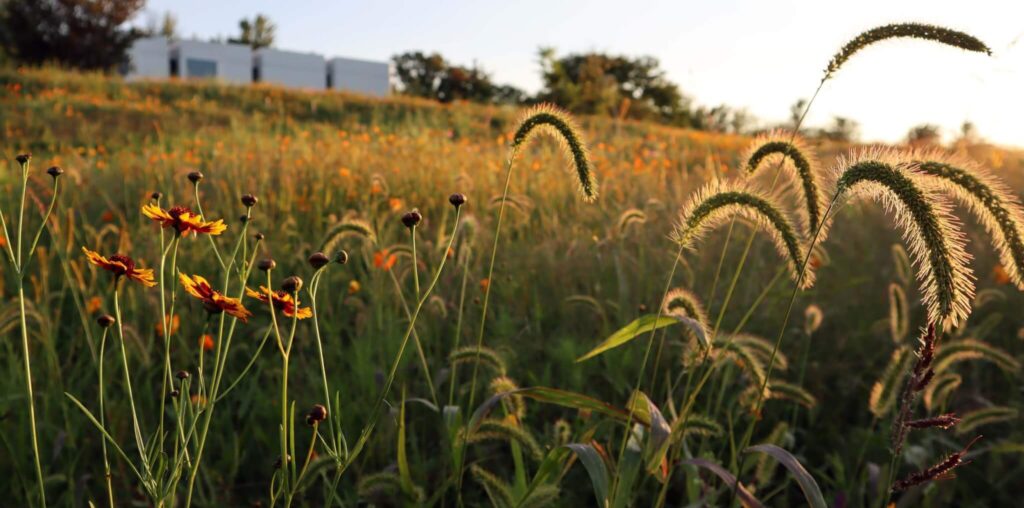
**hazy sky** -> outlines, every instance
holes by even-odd
[[[801,0],[613,1],[523,0],[488,2],[478,0],[366,1],[149,0],[147,13],[175,12],[183,36],[235,35],[239,18],[265,13],[278,25],[276,45],[281,48],[381,60],[407,50],[438,51],[455,64],[479,64],[499,82],[507,82],[534,92],[540,87],[537,48],[551,46],[561,53],[595,50],[628,55],[657,56],[668,75],[698,104],[743,107],[766,123],[787,119],[794,100],[811,96],[831,55],[846,41],[864,29],[894,21],[919,21],[944,25],[977,35],[994,49],[993,58],[927,43],[903,40],[881,43],[858,54],[825,86],[808,119],[808,125],[825,125],[835,114],[859,121],[863,140],[899,141],[913,125],[926,122],[941,126],[946,137],[954,135],[965,120],[974,122],[982,136],[1001,144],[1024,146],[1024,0],[866,0],[852,1]]]

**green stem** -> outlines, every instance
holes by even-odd
[[[42,472],[38,442],[37,425],[35,411],[28,332],[26,318],[26,311],[24,290],[22,278],[18,277],[18,293],[20,309],[20,323],[26,383],[26,395],[28,403],[34,462],[38,484],[41,506],[46,506],[44,477]]]
[[[114,285],[114,300],[116,321],[120,343],[120,348],[124,372],[124,378],[132,415],[133,429],[137,445],[142,461],[143,469],[148,480],[150,477],[149,465],[143,435],[139,421],[133,394],[126,349],[127,349],[123,331],[122,316],[119,303],[119,280],[115,280]]]
[[[439,402],[431,373],[422,344],[415,329],[413,331],[413,341],[416,348],[432,400],[435,405],[439,405]],[[389,270],[390,276],[400,297],[401,303],[407,319],[411,319],[412,315],[404,297],[401,286],[393,270]]]
[[[98,379],[100,423],[103,428],[106,428],[105,419],[105,382],[104,375],[105,345],[108,333],[106,328],[104,328],[100,344],[98,370]],[[111,471],[108,458],[107,443],[105,438],[101,440],[105,480],[108,493],[109,507],[114,508],[115,505]]]

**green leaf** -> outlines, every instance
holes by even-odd
[[[649,314],[640,317],[616,332],[606,339],[598,346],[576,360],[577,364],[599,355],[607,351],[621,346],[640,335],[644,333],[676,324],[680,322],[678,318],[674,317],[666,316],[659,317],[653,314]]]
[[[473,414],[469,423],[471,429],[475,429],[500,400],[511,395],[520,395],[541,402],[582,410],[587,410],[617,419],[624,422],[630,418],[628,412],[597,399],[574,392],[545,387],[532,387],[508,391],[494,395],[478,407]],[[650,421],[649,413],[645,407],[642,411],[638,408],[632,420],[648,425]]]
[[[811,508],[828,508],[818,484],[810,474],[791,453],[780,447],[773,444],[762,444],[747,448],[745,452],[758,452],[765,453],[771,456],[788,469],[795,478]]]
[[[609,485],[610,481],[607,468],[601,456],[593,446],[588,444],[572,443],[563,446],[572,451],[580,460],[590,477],[591,481],[599,506],[604,507],[609,507]]]
[[[762,504],[741,484],[737,484],[737,479],[728,471],[719,465],[709,460],[697,458],[692,458],[681,461],[682,464],[690,465],[703,468],[713,473],[731,488],[736,485],[738,489],[736,496],[737,498],[745,508],[764,508]]]

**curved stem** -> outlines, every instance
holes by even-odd
[[[129,400],[132,415],[133,429],[138,449],[142,460],[143,470],[148,480],[150,475],[149,466],[143,435],[139,421],[133,394],[126,349],[126,343],[124,337],[122,319],[119,302],[119,289],[118,280],[115,280],[114,287],[114,302],[120,348],[122,361],[124,372],[124,379]]]
[[[104,374],[105,352],[105,345],[108,333],[108,329],[104,328],[101,339],[98,364],[98,380],[100,423],[103,428],[106,428],[105,419],[105,383]],[[106,439],[101,440],[105,480],[110,508],[114,508],[115,505],[111,471],[108,458],[107,445]]]
[[[24,369],[26,381],[26,395],[28,402],[31,435],[32,441],[34,462],[38,484],[41,505],[46,507],[44,478],[41,467],[34,400],[30,354],[26,316],[26,311],[24,290],[22,278],[18,278],[18,294],[20,310],[20,324],[24,362]]]
[[[20,268],[20,276],[23,278],[27,270],[27,265],[30,264],[33,258],[32,254],[35,250],[41,237],[42,233],[46,228],[49,219],[56,204],[59,187],[58,185],[59,179],[55,178],[54,183],[51,200],[49,205],[44,215],[41,223],[28,250],[28,257],[25,262],[25,265]]]

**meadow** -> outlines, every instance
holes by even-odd
[[[197,82],[136,82],[51,69],[1,69],[2,152],[9,162],[0,174],[7,252],[0,285],[0,447],[2,506],[104,506],[727,506],[1012,506],[1024,492],[1021,369],[1024,333],[1014,237],[1024,183],[1024,152],[965,141],[931,151],[857,146],[778,133],[759,139],[593,117],[571,120],[557,110],[439,104],[398,97],[387,99]],[[956,194],[965,179],[926,180],[953,166],[1001,183],[982,199]],[[877,199],[829,200],[844,187]],[[26,347],[32,362],[32,415],[25,379]],[[1010,210],[993,221],[982,213],[994,202]],[[840,51],[831,74],[850,56]]]

